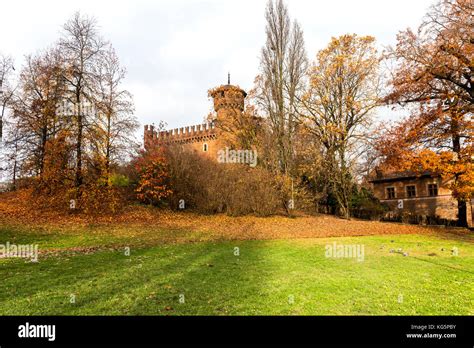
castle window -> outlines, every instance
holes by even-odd
[[[205,143],[203,145],[203,152],[207,152],[208,150],[208,145],[209,144]]]
[[[387,187],[386,189],[387,195],[387,199],[394,199],[395,197],[395,188],[393,187]]]
[[[416,197],[416,186],[414,185],[408,185],[410,186],[406,186],[406,193],[408,198],[411,198]]]
[[[428,184],[428,192],[429,196],[437,196],[438,194],[438,185],[436,184]]]

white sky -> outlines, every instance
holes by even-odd
[[[0,7],[0,51],[15,58],[17,72],[23,63],[23,55],[35,52],[55,42],[59,36],[62,25],[76,11],[96,17],[104,37],[112,42],[118,53],[122,64],[127,70],[126,87],[134,96],[136,115],[142,125],[163,120],[168,123],[169,128],[200,123],[211,110],[211,103],[207,97],[207,89],[227,82],[227,71],[231,72],[231,82],[247,90],[251,88],[254,78],[258,72],[260,50],[265,41],[264,32],[265,23],[264,14],[266,0],[195,0],[115,1],[93,0],[67,1],[2,0]],[[408,27],[416,28],[433,0],[286,0],[290,16],[298,20],[304,31],[308,54],[311,60],[318,50],[325,47],[332,36],[350,33],[375,36],[380,47],[394,44],[397,32]]]

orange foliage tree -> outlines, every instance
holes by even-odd
[[[162,148],[155,148],[142,152],[134,161],[134,167],[138,175],[138,184],[136,189],[137,197],[139,200],[147,204],[158,205],[173,192],[169,187],[169,177],[168,164]]]
[[[302,109],[300,116],[306,127],[308,134],[321,144],[324,160],[321,164],[329,190],[333,193],[337,201],[341,215],[348,219],[350,215],[350,201],[354,186],[353,175],[353,169],[362,151],[359,148],[367,137],[373,109],[379,105],[380,82],[379,71],[379,64],[380,58],[375,47],[375,38],[368,36],[358,36],[354,34],[341,36],[332,39],[327,48],[320,51],[309,72],[310,85],[308,90],[301,100]]]
[[[467,222],[467,202],[474,194],[473,139],[474,81],[474,4],[471,0],[442,0],[437,5],[432,7],[425,20],[416,33],[409,29],[399,34],[397,46],[389,50],[389,57],[395,60],[397,67],[390,82],[391,89],[384,101],[389,104],[410,105],[410,116],[400,122],[385,133],[379,146],[379,150],[386,159],[386,164],[399,169],[418,171],[432,171],[453,180],[451,187],[454,196],[458,201],[458,216],[460,225],[465,226]]]

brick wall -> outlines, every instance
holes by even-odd
[[[443,219],[456,220],[458,212],[458,202],[452,197],[452,193],[448,186],[451,180],[444,180],[439,177],[408,178],[392,179],[377,179],[372,183],[375,196],[383,203],[387,204],[390,209],[390,213],[397,215],[405,213],[410,213],[416,215],[430,216],[433,217],[437,216]],[[429,196],[428,184],[438,184],[438,196]],[[468,202],[468,221],[471,227],[473,224],[472,202]],[[412,198],[408,197],[407,192],[407,186],[416,186],[416,197]],[[395,191],[395,198],[389,199],[387,189],[392,187]],[[403,208],[399,208],[399,201],[402,201]]]

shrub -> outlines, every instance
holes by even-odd
[[[376,220],[380,220],[387,211],[388,207],[384,205],[375,197],[371,191],[363,187],[359,189],[355,187],[352,194],[350,203],[351,215],[358,218]]]
[[[41,175],[29,179],[33,181],[34,193],[34,199],[41,209],[50,209],[58,211],[67,211],[72,213],[83,212],[89,215],[100,215],[113,214],[119,211],[126,203],[124,188],[128,183],[128,177],[121,175],[112,174],[108,181],[104,171],[93,165],[95,162],[89,159],[83,170],[84,178],[81,187],[75,187],[75,172],[70,163],[74,161],[73,146],[67,141],[68,133],[63,131],[55,138],[46,142],[43,169]],[[75,209],[70,209],[72,204]]]
[[[183,200],[186,207],[202,213],[226,213],[230,215],[240,215],[251,214],[263,216],[269,215],[284,211],[290,196],[291,186],[288,186],[288,181],[272,174],[262,168],[252,168],[243,164],[218,163],[191,150],[186,149],[180,146],[169,146],[166,150],[166,157],[169,164],[170,186],[173,192],[169,198],[170,206],[175,209],[179,209],[181,200]]]
[[[97,184],[89,184],[84,187],[77,203],[82,211],[88,215],[93,215],[114,214],[120,211],[125,206],[126,200],[122,189],[105,184],[95,183]],[[73,193],[70,197],[74,197]]]
[[[35,178],[34,187],[39,194],[54,195],[59,195],[63,193],[73,186],[74,178],[74,171],[69,165],[73,158],[72,151],[73,153],[72,145],[67,141],[68,133],[66,132],[61,132],[56,138],[48,140],[45,145],[45,150],[42,171],[39,176]]]
[[[148,151],[142,152],[134,161],[134,166],[137,173],[138,179],[136,190],[137,198],[145,204],[159,205],[163,203],[164,199],[168,197],[172,192],[169,188],[169,182],[168,165],[162,149],[158,148]]]
[[[109,180],[109,184],[112,186],[117,187],[127,187],[130,185],[130,181],[128,177],[122,174],[114,173],[110,176]]]

